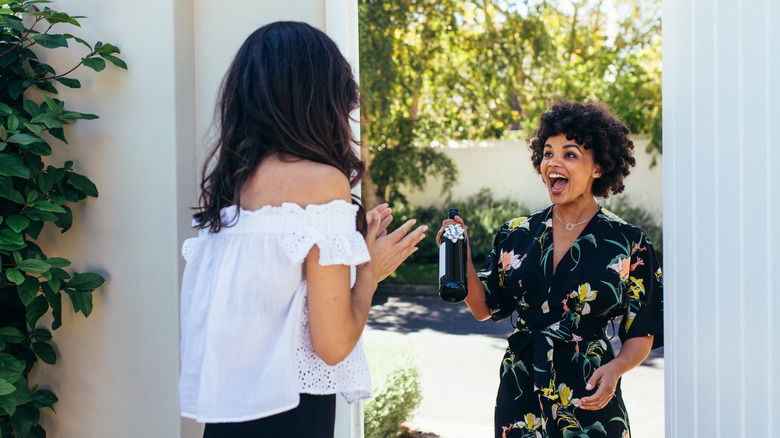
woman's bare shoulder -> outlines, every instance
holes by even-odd
[[[290,161],[285,161],[268,157],[258,168],[247,182],[242,194],[242,207],[248,210],[254,210],[267,205],[280,205],[286,202],[295,203],[302,206],[313,204],[323,204],[338,199],[351,201],[351,189],[349,180],[345,174],[335,167],[322,163],[301,159]]]

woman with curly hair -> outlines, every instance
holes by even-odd
[[[501,365],[494,424],[496,437],[598,437],[621,438],[629,436],[629,418],[621,396],[620,377],[641,363],[652,349],[663,344],[662,274],[651,242],[643,232],[597,204],[596,199],[623,192],[625,178],[635,164],[629,131],[604,104],[584,104],[562,101],[545,113],[530,143],[533,164],[547,188],[552,205],[532,215],[508,220],[497,232],[491,253],[479,272],[469,263],[467,305],[477,320],[501,320],[517,313],[516,331],[508,338],[508,346]],[[617,318],[622,347],[616,357],[605,329]],[[460,217],[444,221],[436,241],[448,225],[467,227]]]
[[[366,213],[351,192],[363,173],[350,124],[350,114],[359,106],[359,91],[350,66],[330,37],[306,23],[278,22],[261,27],[248,37],[236,55],[222,83],[217,109],[219,138],[204,167],[199,208],[193,218],[198,237],[186,240],[182,252],[186,260],[181,293],[181,374],[179,384],[181,415],[205,423],[204,438],[334,437],[336,393],[341,393],[350,402],[370,396],[371,387],[366,359],[360,341],[377,284],[415,251],[426,226],[412,230],[412,219],[390,234],[385,231],[393,216],[385,204]]]

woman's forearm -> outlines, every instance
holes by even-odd
[[[471,251],[469,247],[468,253],[467,268],[468,296],[467,294],[466,303],[475,319],[482,321],[487,320],[491,315],[485,300],[485,292],[481,281],[477,275],[477,273],[471,258]]]
[[[621,349],[616,358],[613,360],[618,368],[620,375],[624,374],[642,363],[647,357],[652,348],[654,336],[650,335],[649,336],[639,337],[629,339],[623,344]]]

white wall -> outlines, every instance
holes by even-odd
[[[772,127],[780,126],[780,28],[780,4],[774,0],[667,0],[663,2],[664,90],[664,236],[666,347],[666,436],[683,438],[738,437],[746,438],[776,436],[780,404],[773,401],[780,388],[775,372],[780,364],[780,320],[776,316],[778,285],[772,280],[777,259],[775,248],[780,247],[780,233],[775,231],[780,213],[780,181],[775,174],[780,165],[780,157],[772,141]]]
[[[94,294],[94,311],[88,319],[72,314],[69,303],[64,305],[63,327],[54,333],[54,342],[60,358],[55,366],[39,365],[36,381],[54,389],[59,398],[55,414],[44,410],[43,425],[52,437],[96,437],[179,436],[176,384],[178,372],[178,299],[179,237],[188,213],[182,210],[178,199],[192,197],[193,184],[181,185],[184,180],[177,170],[180,160],[186,163],[192,144],[192,108],[185,94],[192,75],[180,65],[188,61],[187,52],[176,51],[182,43],[187,44],[178,21],[188,15],[189,2],[182,1],[139,0],[135,1],[59,0],[51,6],[74,15],[86,15],[81,28],[58,27],[93,42],[99,40],[119,45],[130,72],[109,65],[100,75],[81,67],[74,76],[82,80],[82,90],[61,89],[61,95],[71,109],[100,115],[97,121],[80,121],[65,131],[71,145],[57,147],[56,162],[74,158],[76,168],[94,180],[101,196],[74,209],[74,227],[62,236],[50,229],[40,240],[48,255],[61,255],[73,260],[74,271],[93,270],[106,274],[109,281]],[[75,64],[73,58],[65,59],[68,51],[77,57],[85,54],[76,48],[58,53],[54,61],[61,71]]]
[[[481,189],[486,187],[491,189],[496,199],[509,199],[520,202],[534,209],[540,209],[549,205],[549,196],[538,173],[533,168],[527,143],[523,140],[490,140],[482,141],[455,143],[453,147],[446,146],[437,148],[455,161],[459,172],[459,177],[452,194],[454,199],[462,199],[475,194]],[[625,181],[626,188],[623,194],[632,205],[643,206],[660,220],[662,216],[662,184],[663,180],[662,161],[659,156],[656,167],[650,168],[652,157],[645,152],[648,141],[647,136],[631,136],[636,148],[634,154],[637,163]],[[441,178],[433,178],[423,191],[417,191],[407,188],[404,192],[412,204],[420,206],[431,205],[440,205],[443,201],[441,194],[442,182]]]

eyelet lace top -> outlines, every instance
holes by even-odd
[[[306,302],[307,292],[303,263],[313,244],[320,249],[319,264],[324,265],[342,264],[351,266],[351,285],[355,280],[355,266],[370,259],[364,239],[355,226],[357,206],[343,200],[336,200],[328,203],[303,207],[288,202],[278,207],[267,206],[257,211],[245,211],[233,206],[222,209],[222,216],[230,226],[215,234],[202,229],[198,236],[184,242],[182,253],[186,261],[181,294],[181,374],[179,384],[179,396],[182,416],[205,422],[236,422],[261,418],[292,409],[299,404],[299,393],[320,394],[342,393],[349,402],[370,396],[371,388],[367,364],[361,341],[342,362],[330,367],[314,353],[311,343]]]

